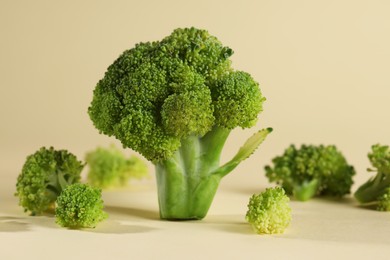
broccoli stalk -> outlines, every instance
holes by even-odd
[[[354,195],[357,200],[361,203],[369,203],[377,200],[379,196],[381,196],[388,187],[390,187],[390,178],[386,176],[386,174],[378,171],[375,177],[371,178],[357,189]]]
[[[372,165],[376,169],[368,169],[368,171],[376,172],[376,175],[363,184],[356,190],[354,195],[357,200],[362,204],[384,202],[382,203],[386,204],[388,199],[388,191],[390,188],[390,151],[389,146],[385,146],[377,144],[372,146],[372,152],[367,155]],[[381,206],[380,206],[380,208],[386,208]]]
[[[230,57],[233,53],[232,49],[222,45],[220,41],[206,31],[194,28],[175,29],[172,34],[159,41],[140,43],[133,48],[124,52],[108,69],[103,78],[97,84],[88,113],[96,128],[103,134],[116,137],[123,145],[138,152],[155,165],[161,218],[166,219],[200,219],[205,217],[221,178],[236,167],[239,163],[250,155],[264,139],[271,129],[265,129],[253,135],[231,161],[220,167],[219,162],[221,152],[231,130],[237,127],[248,128],[255,125],[265,99],[262,95],[258,84],[248,73],[231,69]]]
[[[294,183],[293,187],[289,190],[289,194],[292,194],[294,198],[300,201],[306,201],[310,199],[315,196],[318,192],[320,182],[318,178],[308,181],[304,181],[301,183]]]
[[[192,136],[182,141],[182,147],[175,152],[174,156],[156,164],[156,173],[158,188],[160,212],[160,216],[164,219],[202,219],[206,215],[211,204],[221,179],[230,172],[243,160],[250,156],[253,152],[272,130],[270,128],[260,131],[255,134],[247,141],[234,158],[222,166],[219,166],[220,156],[224,145],[230,131],[226,129],[216,127],[202,138]]]

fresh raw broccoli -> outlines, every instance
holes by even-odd
[[[246,215],[246,219],[252,227],[255,232],[259,234],[274,234],[283,233],[289,225],[291,221],[291,208],[289,204],[290,199],[285,193],[282,187],[276,187],[274,188],[268,188],[263,192],[257,195],[252,195],[249,201],[248,208]]]
[[[385,192],[380,197],[379,195],[377,209],[379,211],[390,211],[390,187],[385,190]]]
[[[381,144],[376,144],[372,146],[372,152],[367,155],[372,165],[376,169],[367,169],[370,171],[376,172],[376,175],[360,186],[356,191],[354,195],[357,200],[363,204],[370,204],[372,203],[377,204],[377,209],[383,211],[390,211],[390,151],[389,146],[379,145]]]
[[[352,178],[355,174],[354,168],[348,164],[344,156],[333,145],[325,146],[303,145],[298,150],[293,144],[285,150],[283,155],[275,157],[272,161],[274,165],[265,167],[266,175],[271,182],[275,182],[283,187],[288,195],[292,195],[296,199],[302,201],[308,200],[314,196],[332,196],[341,197],[349,193],[353,182]]]
[[[103,210],[104,207],[102,198],[101,189],[92,187],[86,184],[77,183],[67,187],[58,197],[56,201],[56,207],[55,211],[56,223],[64,227],[68,227],[73,229],[84,228],[94,228],[100,222],[107,218],[109,216]]]
[[[108,69],[104,77],[97,84],[88,113],[96,128],[103,134],[116,137],[123,145],[138,152],[155,165],[161,219],[201,219],[206,215],[221,179],[231,171],[243,160],[249,157],[270,132],[270,128],[259,131],[248,140],[233,159],[222,166],[219,165],[221,151],[230,132],[236,127],[247,128],[254,126],[261,111],[264,99],[257,83],[248,73],[232,69],[229,57],[233,54],[233,50],[222,45],[220,41],[205,30],[193,28],[175,29],[172,34],[159,41],[140,43],[133,48],[124,52]]]
[[[93,151],[87,153],[86,158],[87,165],[89,166],[89,171],[87,177],[88,182],[92,185],[104,189],[109,188],[122,187],[128,184],[130,179],[141,179],[148,176],[148,169],[146,163],[136,156],[134,155],[128,158],[118,149],[114,146],[110,146],[109,148],[103,148],[99,147]]]
[[[82,162],[77,160],[76,156],[65,150],[56,150],[52,147],[48,148],[42,147],[33,154],[28,156],[20,174],[17,179],[16,190],[15,195],[19,197],[19,203],[27,213],[28,210],[33,215],[37,215],[54,208],[54,203],[57,197],[61,192],[65,188],[69,185],[80,181],[80,174],[84,166]]]

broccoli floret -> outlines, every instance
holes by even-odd
[[[56,223],[63,227],[68,227],[73,229],[84,228],[94,228],[100,222],[107,218],[108,214],[102,210],[104,206],[102,198],[101,189],[92,187],[86,184],[77,183],[67,187],[58,197],[56,201],[56,207],[55,211]]]
[[[113,145],[108,148],[99,147],[93,151],[88,152],[86,155],[86,160],[89,170],[87,177],[88,182],[92,185],[104,189],[109,188],[122,187],[127,185],[130,179],[141,179],[149,176],[146,163],[136,156],[134,155],[128,158],[118,149]]]
[[[175,29],[172,34],[159,41],[142,43],[137,44],[134,48],[127,50],[109,66],[105,76],[97,83],[88,112],[93,123],[100,133],[117,138],[123,145],[138,152],[155,165],[159,198],[160,216],[164,219],[201,219],[206,215],[221,178],[231,171],[252,153],[271,131],[270,127],[254,134],[233,159],[221,167],[219,164],[221,152],[231,130],[237,127],[246,128],[254,126],[265,99],[260,90],[259,85],[248,73],[232,69],[229,57],[234,53],[231,48],[222,45],[220,41],[205,30],[193,28]]]
[[[352,178],[355,174],[354,168],[348,164],[344,156],[332,145],[327,146],[321,145],[317,146],[313,145],[302,145],[298,150],[294,145],[290,145],[281,156],[275,157],[272,161],[274,165],[265,167],[266,175],[270,182],[275,182],[283,187],[288,195],[293,195],[295,199],[302,201],[308,200],[314,196],[330,196],[341,197],[349,193],[353,182]]]
[[[390,151],[389,146],[377,144],[372,146],[372,151],[367,155],[372,165],[376,169],[369,169],[367,171],[376,172],[376,175],[360,186],[356,191],[354,195],[355,197],[360,203],[365,204],[373,203],[378,205],[377,209],[383,211],[388,211],[390,203],[389,201],[390,177]]]
[[[290,199],[285,193],[282,187],[276,187],[274,188],[268,188],[263,192],[257,195],[255,194],[250,198],[248,206],[248,210],[246,214],[246,219],[252,227],[255,232],[259,234],[274,234],[283,233],[289,225],[291,221],[291,208],[289,204]]]
[[[84,166],[82,162],[77,160],[76,156],[70,153],[66,150],[56,150],[52,147],[48,148],[42,147],[33,154],[28,156],[20,174],[17,179],[16,190],[15,195],[19,197],[19,205],[23,207],[26,212],[29,211],[33,215],[37,215],[54,208],[54,203],[58,195],[69,185],[80,181],[80,174]]]
[[[379,211],[390,211],[390,187],[385,190],[385,192],[380,197],[379,195],[377,209]]]

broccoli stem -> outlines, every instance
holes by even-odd
[[[293,193],[294,198],[300,201],[306,201],[310,199],[316,195],[319,185],[320,182],[316,179],[314,179],[308,182],[304,182],[303,184],[297,185],[294,186]]]
[[[219,127],[215,127],[203,137],[191,136],[182,141],[182,144],[179,150],[175,152],[174,156],[163,161],[155,164],[160,212],[161,219],[176,220],[181,220],[202,219],[207,213],[220,182],[221,176],[213,173],[219,166],[220,157],[222,149],[231,130]]]
[[[382,172],[378,172],[376,176],[368,181],[358,188],[354,195],[357,200],[361,203],[368,203],[372,202],[377,201],[379,196],[380,196],[385,192],[386,188],[390,186],[390,178],[387,178],[386,174]]]
[[[161,162],[155,163],[160,211],[160,216],[162,219],[179,220],[202,219],[206,215],[211,204],[221,179],[229,173],[241,162],[250,156],[265,139],[268,134],[272,132],[272,128],[263,129],[257,132],[248,139],[233,158],[222,166],[219,166],[220,157],[224,145],[231,130],[219,127],[215,127],[203,137],[191,136],[182,141],[180,149],[171,157]]]

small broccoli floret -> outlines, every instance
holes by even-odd
[[[58,197],[56,201],[56,207],[55,211],[56,223],[63,227],[68,227],[73,229],[84,228],[94,228],[100,222],[107,218],[109,216],[103,210],[103,201],[101,197],[101,190],[90,186],[86,184],[77,183],[67,187]]]
[[[100,133],[117,138],[124,146],[138,152],[155,165],[161,219],[200,219],[205,216],[211,203],[221,178],[228,174],[242,161],[252,154],[271,131],[269,128],[258,131],[233,159],[223,166],[219,165],[220,156],[224,145],[231,131],[235,128],[248,128],[254,126],[263,107],[264,98],[256,81],[248,73],[234,70],[231,66],[230,56],[234,53],[232,49],[224,45],[207,31],[193,28],[177,29],[160,41],[140,43],[122,53],[107,70],[103,78],[97,83],[88,112],[93,123]]]
[[[356,191],[354,195],[359,202],[363,204],[373,203],[378,205],[377,209],[383,211],[388,211],[390,203],[389,201],[390,177],[390,150],[389,146],[377,144],[372,146],[372,151],[367,155],[372,165],[376,169],[367,169],[372,172],[376,172],[376,175],[360,186]]]
[[[281,185],[289,195],[293,195],[297,200],[304,201],[308,200],[314,196],[332,196],[341,197],[349,193],[353,182],[352,178],[355,174],[354,168],[348,164],[344,156],[333,145],[325,146],[303,145],[298,150],[293,144],[285,150],[283,155],[275,157],[272,161],[274,165],[265,167],[266,175],[270,181]]]
[[[48,148],[43,147],[33,154],[28,156],[20,174],[17,180],[15,195],[19,197],[19,203],[27,213],[28,210],[33,215],[40,214],[50,209],[54,208],[54,203],[58,195],[69,185],[80,181],[80,174],[84,166],[82,162],[77,160],[77,157],[65,150],[56,150],[52,147]]]
[[[378,198],[378,202],[377,209],[379,211],[390,211],[390,187],[385,190],[384,194],[383,194]]]
[[[274,234],[283,233],[289,225],[291,221],[291,208],[289,204],[290,199],[285,193],[282,187],[276,187],[274,188],[268,188],[263,192],[257,195],[252,195],[249,201],[248,208],[246,215],[246,219],[252,227],[255,232],[259,234]]]
[[[113,145],[108,148],[97,147],[99,148],[86,154],[86,160],[89,170],[87,177],[88,182],[92,185],[104,189],[109,188],[122,187],[127,185],[130,179],[141,179],[148,176],[148,169],[146,163],[136,156],[134,155],[128,158],[118,149]]]

